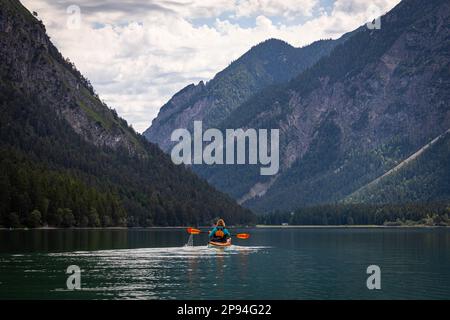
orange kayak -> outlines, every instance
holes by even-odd
[[[208,247],[223,248],[231,246],[231,239],[228,239],[227,242],[219,242],[209,241],[208,246]]]

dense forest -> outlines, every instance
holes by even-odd
[[[446,203],[411,203],[407,204],[390,205],[386,204],[382,205],[356,204],[335,204],[316,206],[303,208],[287,213],[275,212],[268,214],[259,216],[258,221],[259,224],[273,225],[281,225],[286,223],[290,225],[372,225],[399,226],[405,225],[410,226],[418,225],[435,226],[450,226],[450,204]]]
[[[16,228],[23,226],[32,228],[41,226],[45,224],[58,227],[70,227],[74,226],[87,227],[99,227],[122,226],[126,225],[126,213],[116,192],[100,192],[70,174],[48,170],[43,165],[36,165],[11,149],[3,148],[0,151],[0,189],[0,209],[2,221],[4,226]]]
[[[222,216],[232,224],[245,224],[252,223],[253,216],[248,210],[240,208],[232,200],[215,190],[184,168],[173,166],[164,154],[141,137],[141,143],[151,150],[152,158],[143,159],[138,156],[131,156],[124,150],[100,149],[86,142],[49,108],[41,105],[3,86],[0,92],[0,109],[2,116],[0,120],[0,225],[7,227],[17,227],[21,226],[34,227],[45,225],[65,227],[132,226],[168,226],[210,223],[215,217]]]
[[[373,203],[377,204],[390,203],[425,202],[448,201],[450,197],[450,131],[446,131],[435,143],[426,146],[428,147],[424,151],[394,171],[373,183],[367,185],[346,198],[344,202],[359,203]]]

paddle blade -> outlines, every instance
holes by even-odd
[[[187,232],[190,234],[197,235],[195,234],[200,234],[201,232],[200,230],[192,228],[187,228]]]
[[[246,239],[250,238],[250,235],[248,234],[243,233],[241,234],[237,234],[236,237],[240,239]]]

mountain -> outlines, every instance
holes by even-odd
[[[227,192],[246,206],[260,212],[279,210],[287,211],[303,207],[344,201],[354,193],[393,168],[450,128],[450,58],[449,25],[450,5],[448,1],[438,0],[431,1],[405,0],[381,18],[381,29],[369,29],[364,26],[345,36],[343,41],[309,67],[303,70],[290,80],[265,87],[236,107],[216,126],[220,129],[231,128],[280,128],[280,172],[274,176],[260,176],[258,166],[245,165],[235,166],[218,165],[214,166],[199,165],[193,166],[193,170],[205,178],[220,190]],[[448,184],[435,184],[421,185],[417,183],[414,188],[422,188],[427,197],[392,197],[402,201],[425,199],[429,201],[448,199]],[[440,161],[438,168],[429,168],[428,175],[436,174],[446,169]],[[202,119],[200,115],[183,119],[184,123]],[[161,130],[163,136],[175,128]],[[183,105],[184,100],[180,96],[177,105]],[[368,199],[365,195],[361,201]]]
[[[285,82],[291,79],[314,64],[322,57],[328,54],[338,43],[343,42],[345,38],[338,40],[321,40],[302,48],[295,48],[283,41],[275,39],[270,39],[255,46],[237,60],[231,63],[227,68],[220,72],[208,83],[201,82],[197,85],[191,84],[173,96],[171,100],[162,107],[157,117],[149,128],[143,133],[150,141],[158,144],[163,150],[168,151],[173,144],[169,141],[173,128],[185,128],[192,129],[193,120],[202,120],[205,127],[215,127],[227,118],[231,112],[253,95],[262,89],[268,86]]]
[[[91,85],[68,59],[64,59],[47,35],[44,25],[16,0],[1,0],[0,5],[0,109],[0,226],[38,226],[44,224],[55,226],[134,226],[208,224],[217,216],[222,216],[231,224],[246,224],[254,222],[254,216],[250,211],[239,206],[230,198],[216,190],[183,166],[175,166],[160,149],[135,132],[118,114],[101,101]]]
[[[284,169],[263,196],[253,198],[245,204],[257,210],[284,209],[339,201],[390,169],[434,138],[450,128],[450,113],[448,102],[450,97],[449,56],[449,29],[445,27],[449,21],[450,6],[446,1],[425,2],[408,0],[402,2],[382,18],[381,30],[365,30],[354,35],[325,58],[281,89],[280,95],[266,97],[262,95],[238,109],[227,121],[237,126],[274,126],[284,128],[282,136]],[[272,112],[267,116],[261,117],[268,110],[274,110],[274,105],[282,96],[287,102],[280,106],[280,114]]]

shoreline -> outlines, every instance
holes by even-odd
[[[310,229],[314,228],[323,229],[359,229],[357,228],[364,229],[376,229],[381,228],[379,229],[394,228],[446,228],[450,227],[450,226],[431,226],[420,224],[416,225],[400,225],[396,226],[382,225],[290,225],[286,226],[276,225],[258,225],[253,228],[259,228],[263,229],[264,228],[269,229],[271,228],[276,229],[280,229],[284,228],[289,229],[293,229],[297,228],[302,229]]]
[[[396,226],[378,225],[289,225],[285,226],[279,225],[268,225],[242,226],[230,226],[229,229],[389,229],[400,228],[404,229],[425,228],[449,228],[450,226],[431,226],[420,224],[416,225],[400,225]],[[12,231],[55,230],[163,230],[186,229],[186,226],[173,226],[167,227],[73,227],[69,228],[55,227],[23,228],[8,228],[0,227],[0,231]],[[212,226],[200,226],[195,228],[210,229]]]

